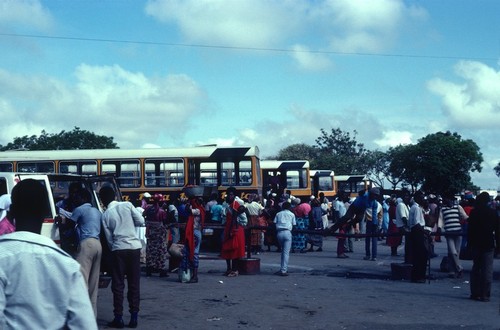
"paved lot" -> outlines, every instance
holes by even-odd
[[[436,243],[436,251],[440,256],[431,260],[431,274],[433,279],[429,283],[421,284],[391,280],[391,262],[403,262],[403,257],[390,257],[390,248],[380,243],[377,261],[364,261],[364,241],[355,242],[355,252],[347,259],[337,259],[335,251],[337,240],[331,236],[325,239],[323,252],[301,253],[290,254],[290,276],[284,277],[272,275],[279,269],[280,253],[268,252],[253,257],[260,258],[260,275],[243,275],[233,278],[224,277],[225,262],[217,258],[217,254],[205,254],[200,263],[199,284],[183,284],[178,282],[177,275],[172,273],[167,278],[143,277],[141,281],[141,310],[139,320],[139,329],[371,329],[500,329],[500,290],[498,286],[500,275],[500,260],[495,260],[495,271],[491,302],[477,302],[469,299],[469,273],[472,261],[462,261],[465,271],[462,279],[449,278],[447,274],[439,272],[439,264],[446,251],[446,242]],[[98,305],[98,323],[101,329],[107,329],[106,324],[112,317],[112,296],[109,288],[100,290]],[[128,314],[124,319],[128,323]]]

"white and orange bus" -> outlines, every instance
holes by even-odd
[[[182,189],[187,186],[203,186],[214,191],[218,191],[222,194],[230,185],[237,188],[242,198],[249,193],[255,193],[260,194],[262,185],[259,161],[259,149],[255,147],[219,147],[210,145],[206,146],[186,148],[117,149],[61,150],[31,151],[8,151],[0,152],[0,172],[41,173],[96,175],[110,174],[114,175],[121,191],[123,200],[128,200],[134,202],[140,200],[145,192],[163,194],[167,201],[172,194],[182,197]]]

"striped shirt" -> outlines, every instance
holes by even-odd
[[[459,206],[455,206],[449,207],[443,207],[440,214],[445,232],[460,232],[462,229],[460,221],[463,217],[464,211],[459,209]]]

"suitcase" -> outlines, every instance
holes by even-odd
[[[402,263],[391,263],[391,279],[394,280],[411,280],[412,268],[412,264]]]

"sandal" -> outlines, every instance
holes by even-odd
[[[229,276],[232,272],[232,270],[228,270],[223,274],[225,276]]]
[[[239,275],[239,272],[237,271],[233,271],[231,272],[226,276],[231,277],[235,277]]]

